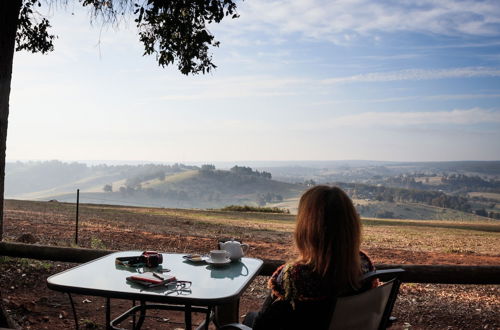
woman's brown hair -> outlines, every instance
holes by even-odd
[[[341,290],[350,287],[359,288],[358,280],[361,274],[360,258],[361,228],[359,216],[351,200],[345,192],[339,188],[320,185],[307,190],[300,199],[294,236],[296,245],[299,251],[299,261],[311,265],[313,270],[325,278],[331,279],[332,289]]]

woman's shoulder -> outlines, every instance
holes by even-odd
[[[297,262],[290,262],[282,265],[278,267],[272,275],[270,281],[270,283],[278,284],[282,284],[284,281],[289,279],[294,280],[300,280],[304,277],[308,277],[313,275],[312,268],[308,265],[303,263]]]
[[[308,265],[300,262],[288,262],[278,267],[273,274],[272,277],[279,277],[288,274],[295,276],[300,276],[306,273],[312,272],[312,268]]]
[[[369,256],[368,256],[366,252],[360,250],[359,255],[360,253],[361,269],[363,274],[375,270],[374,264],[373,263]]]
[[[293,265],[289,263],[287,263],[278,267],[275,271],[270,278],[268,282],[268,286],[272,293],[274,297],[285,300],[284,299],[285,295],[285,287],[284,289],[285,284],[284,281],[285,275],[289,270],[289,268]]]
[[[270,278],[268,285],[275,297],[280,300],[311,300],[323,298],[324,293],[320,288],[321,280],[318,274],[314,272],[310,266],[306,264],[298,262],[292,262],[279,266]]]
[[[363,251],[360,251],[361,264],[361,268],[362,274],[364,274],[376,270],[374,265],[372,261],[368,255]],[[363,287],[363,289],[375,288],[380,285],[380,282],[378,278],[376,278],[367,283],[362,283]]]

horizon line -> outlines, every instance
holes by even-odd
[[[192,164],[230,163],[298,163],[302,162],[307,163],[350,162],[361,162],[384,163],[440,163],[463,162],[500,162],[500,159],[489,160],[481,159],[442,160],[383,160],[361,159],[330,159],[326,160],[312,159],[290,160],[195,160],[173,161],[147,160],[112,160],[78,159],[74,160],[68,159],[6,159],[6,163],[25,162],[43,162],[58,161],[64,163],[82,163],[96,165],[111,163],[115,165],[124,164],[122,165],[139,164],[183,164],[187,165]]]

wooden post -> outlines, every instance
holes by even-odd
[[[222,304],[215,306],[215,318],[216,324],[221,325],[221,326],[226,324],[233,323],[239,323],[239,298],[238,300],[228,303]]]
[[[75,237],[75,245],[78,245],[78,231],[79,213],[79,189],[77,189],[77,193],[76,210],[76,220]]]

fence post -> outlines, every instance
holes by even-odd
[[[76,210],[76,220],[75,237],[75,245],[78,245],[78,231],[79,213],[79,189],[77,189],[77,193]]]

